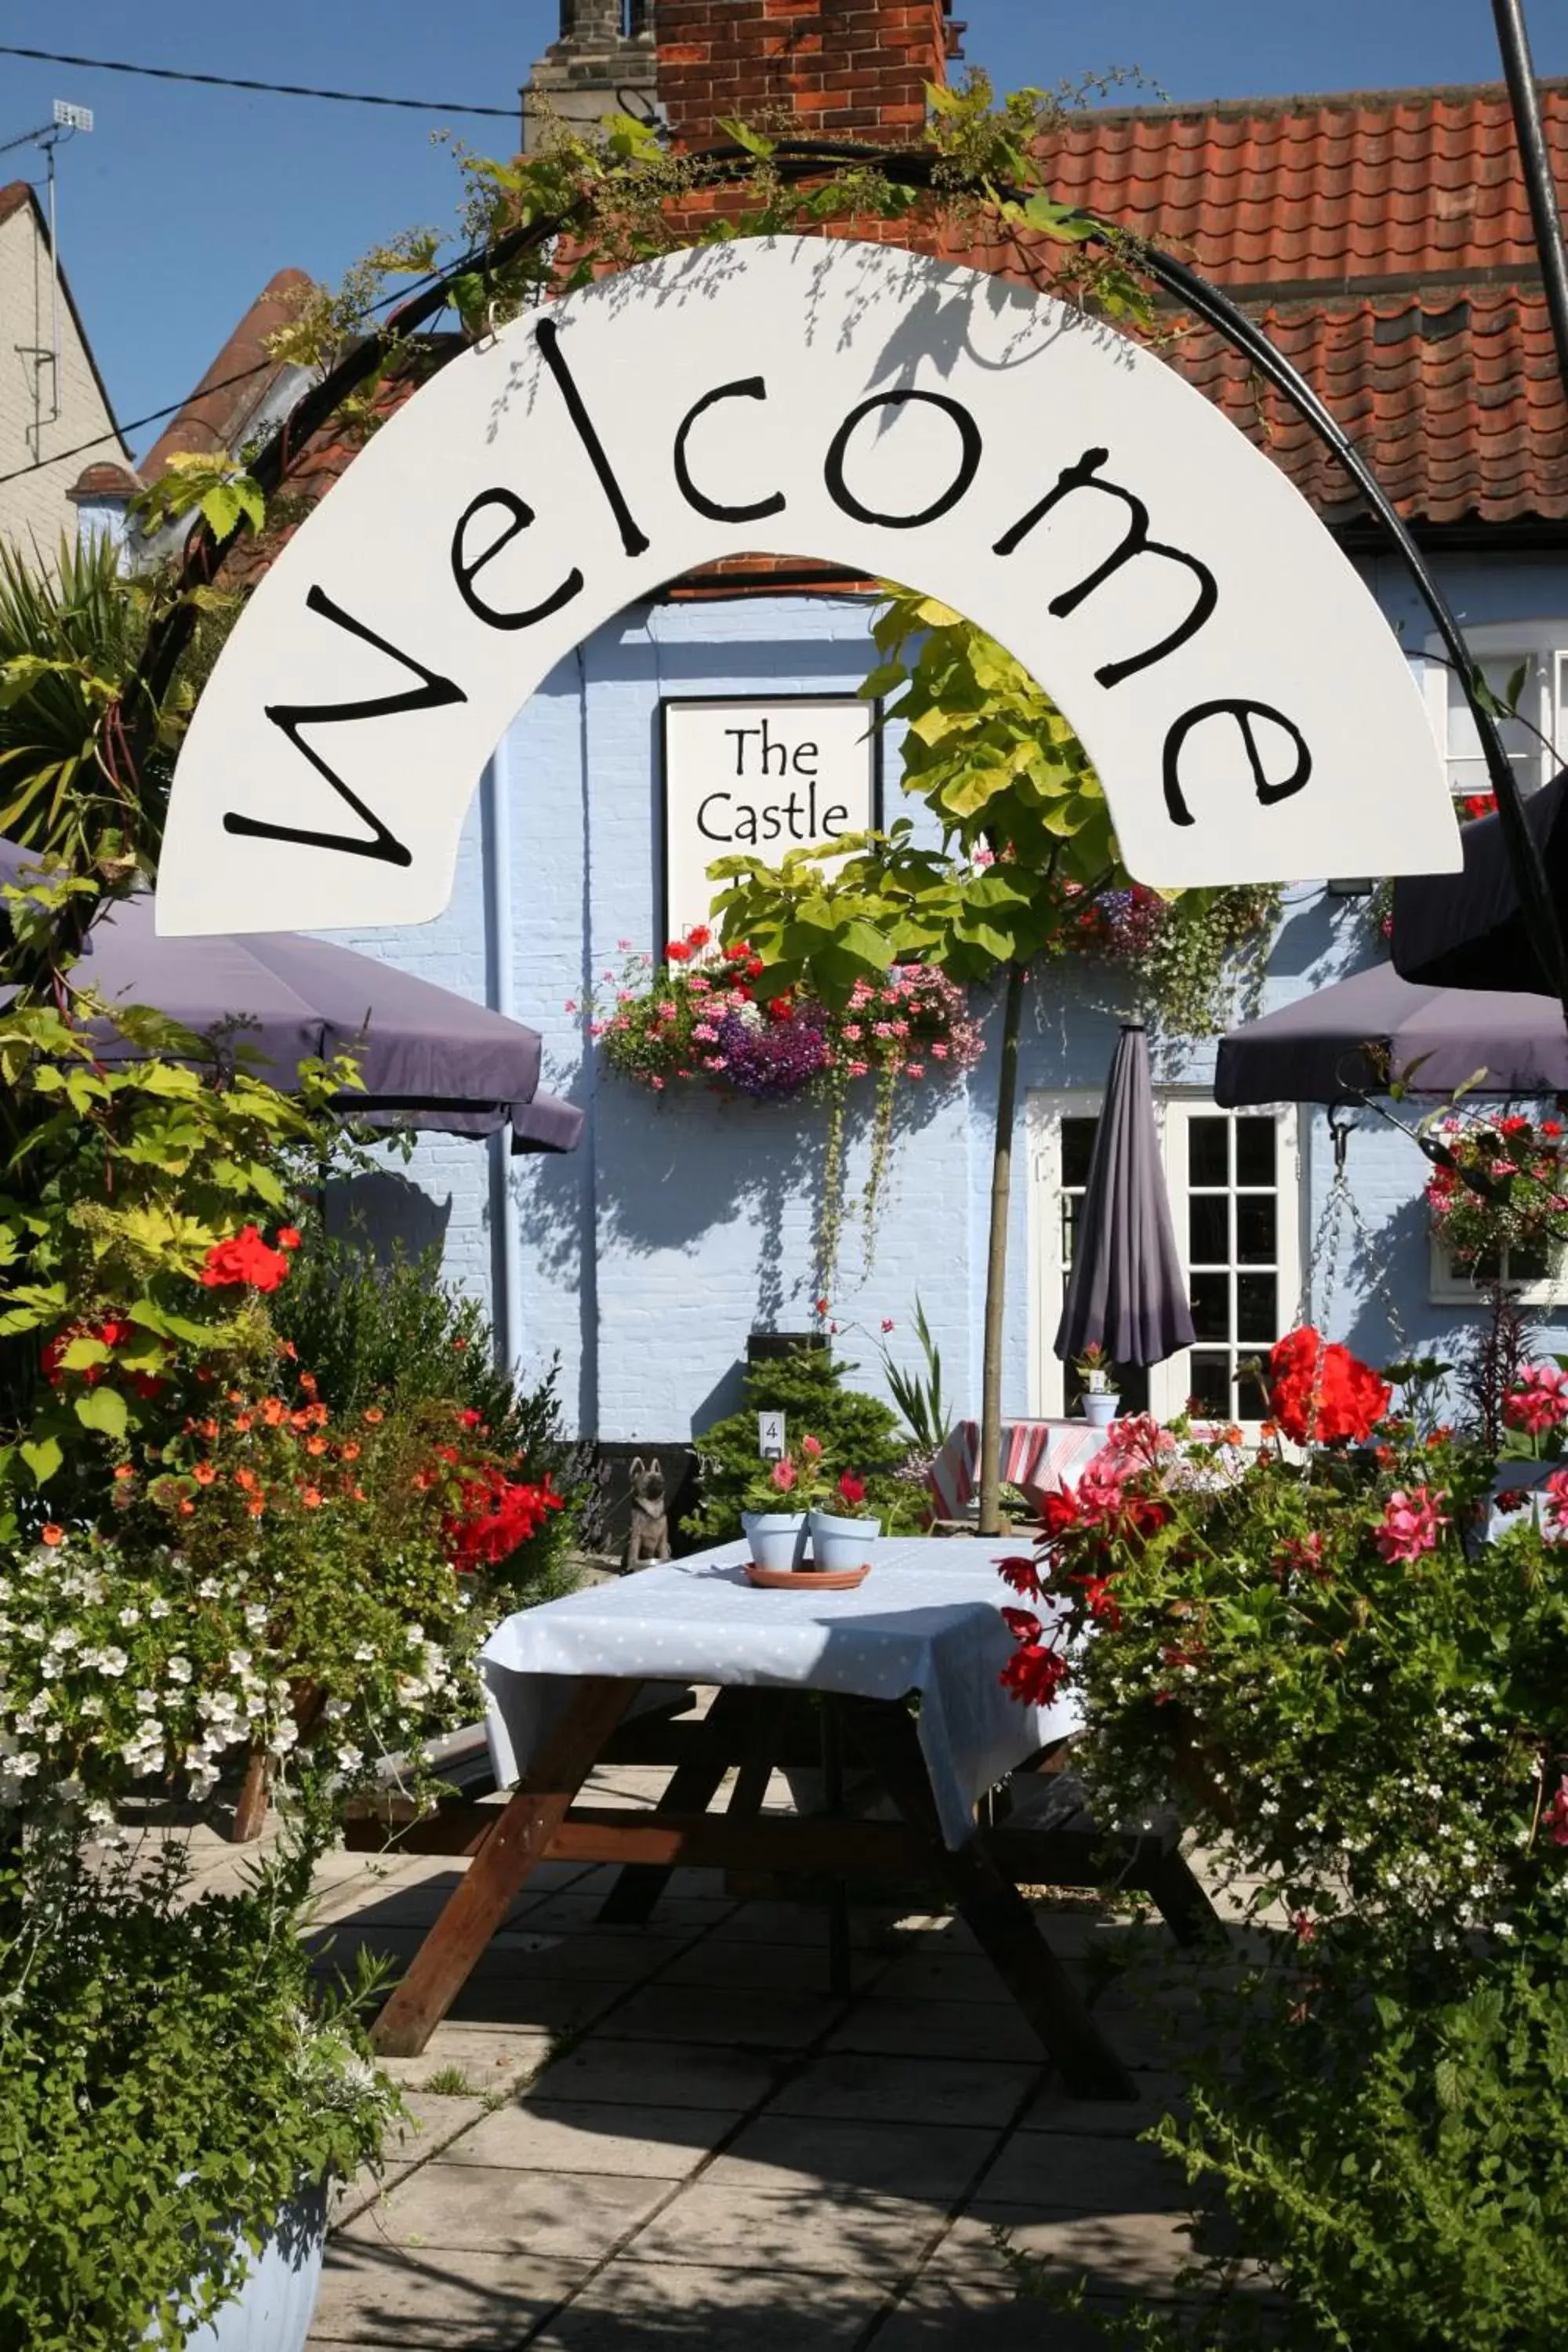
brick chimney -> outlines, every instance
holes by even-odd
[[[718,121],[737,114],[753,121],[788,116],[797,135],[893,146],[911,144],[926,117],[925,85],[943,82],[962,28],[951,21],[952,0],[653,0],[657,38],[657,89],[675,144],[694,149],[718,142]]]

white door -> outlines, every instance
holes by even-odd
[[[1297,1318],[1301,1282],[1301,1193],[1297,1112],[1294,1105],[1226,1112],[1201,1096],[1157,1093],[1155,1104],[1177,1247],[1187,1282],[1196,1336],[1194,1345],[1144,1373],[1129,1367],[1121,1382],[1123,1408],[1169,1417],[1194,1401],[1204,1418],[1255,1426],[1267,1412],[1261,1390],[1247,1370]],[[1052,1352],[1098,1129],[1099,1091],[1040,1092],[1028,1097],[1031,1278],[1031,1412],[1050,1418],[1073,1409],[1079,1390],[1074,1372]]]

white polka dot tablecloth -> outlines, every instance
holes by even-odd
[[[515,1783],[579,1678],[608,1675],[647,1682],[789,1687],[894,1701],[917,1696],[919,1733],[947,1843],[956,1848],[971,1834],[978,1797],[1043,1744],[1076,1727],[1070,1705],[1037,1709],[1015,1702],[998,1679],[1014,1644],[999,1612],[1016,1598],[996,1572],[996,1562],[1021,1549],[1017,1540],[885,1538],[869,1546],[873,1570],[851,1591],[756,1590],[744,1580],[742,1541],[635,1574],[508,1617],[480,1650],[491,1753],[500,1785]]]

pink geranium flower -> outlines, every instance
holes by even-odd
[[[1553,1843],[1559,1846],[1568,1846],[1568,1775],[1561,1777],[1557,1790],[1542,1813],[1542,1823]]]
[[[1568,1420],[1568,1374],[1551,1365],[1528,1367],[1521,1375],[1518,1385],[1507,1393],[1502,1415],[1509,1425],[1534,1435],[1543,1433]]]
[[[802,1441],[802,1452],[808,1459],[815,1460],[820,1458],[823,1451],[822,1442],[814,1435],[808,1434]]]
[[[795,1465],[786,1458],[774,1463],[771,1474],[771,1483],[780,1493],[787,1493],[793,1490],[797,1481],[797,1474]]]
[[[1441,1528],[1448,1524],[1447,1517],[1438,1512],[1437,1504],[1446,1497],[1441,1492],[1434,1496],[1424,1485],[1410,1490],[1397,1489],[1389,1496],[1374,1540],[1385,1562],[1411,1562],[1436,1548]]]

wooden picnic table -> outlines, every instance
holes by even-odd
[[[932,1888],[966,1922],[1075,2095],[1131,2098],[1134,2085],[1019,1891],[1020,1885],[1106,1885],[1147,1893],[1184,1942],[1213,1930],[1215,1913],[1177,1851],[1173,1828],[1110,1835],[1084,1816],[1035,1826],[1030,1805],[991,1804],[993,1786],[1044,1787],[1023,1769],[1058,1752],[1073,1727],[1069,1710],[1019,1706],[995,1682],[1009,1648],[994,1562],[1008,1547],[936,1538],[879,1545],[874,1574],[854,1593],[752,1591],[739,1573],[744,1547],[729,1546],[510,1618],[484,1647],[498,1781],[512,1790],[502,1804],[459,1798],[420,1820],[402,1820],[393,1800],[370,1805],[352,1826],[351,1843],[364,1847],[396,1834],[404,1849],[470,1855],[469,1866],[377,2019],[372,2038],[384,2055],[421,2053],[533,1871],[545,1859],[623,1865],[600,1916],[625,1923],[649,1918],[671,1869],[683,1865],[830,1881],[830,1970],[836,1990],[848,1990],[847,1885],[866,1881]],[[669,1778],[652,1812],[578,1801],[595,1766],[612,1762],[668,1767]],[[821,1810],[763,1812],[768,1782],[775,1770],[813,1775]],[[674,1680],[719,1686],[705,1713]],[[710,1811],[730,1772],[737,1775],[724,1811]]]

